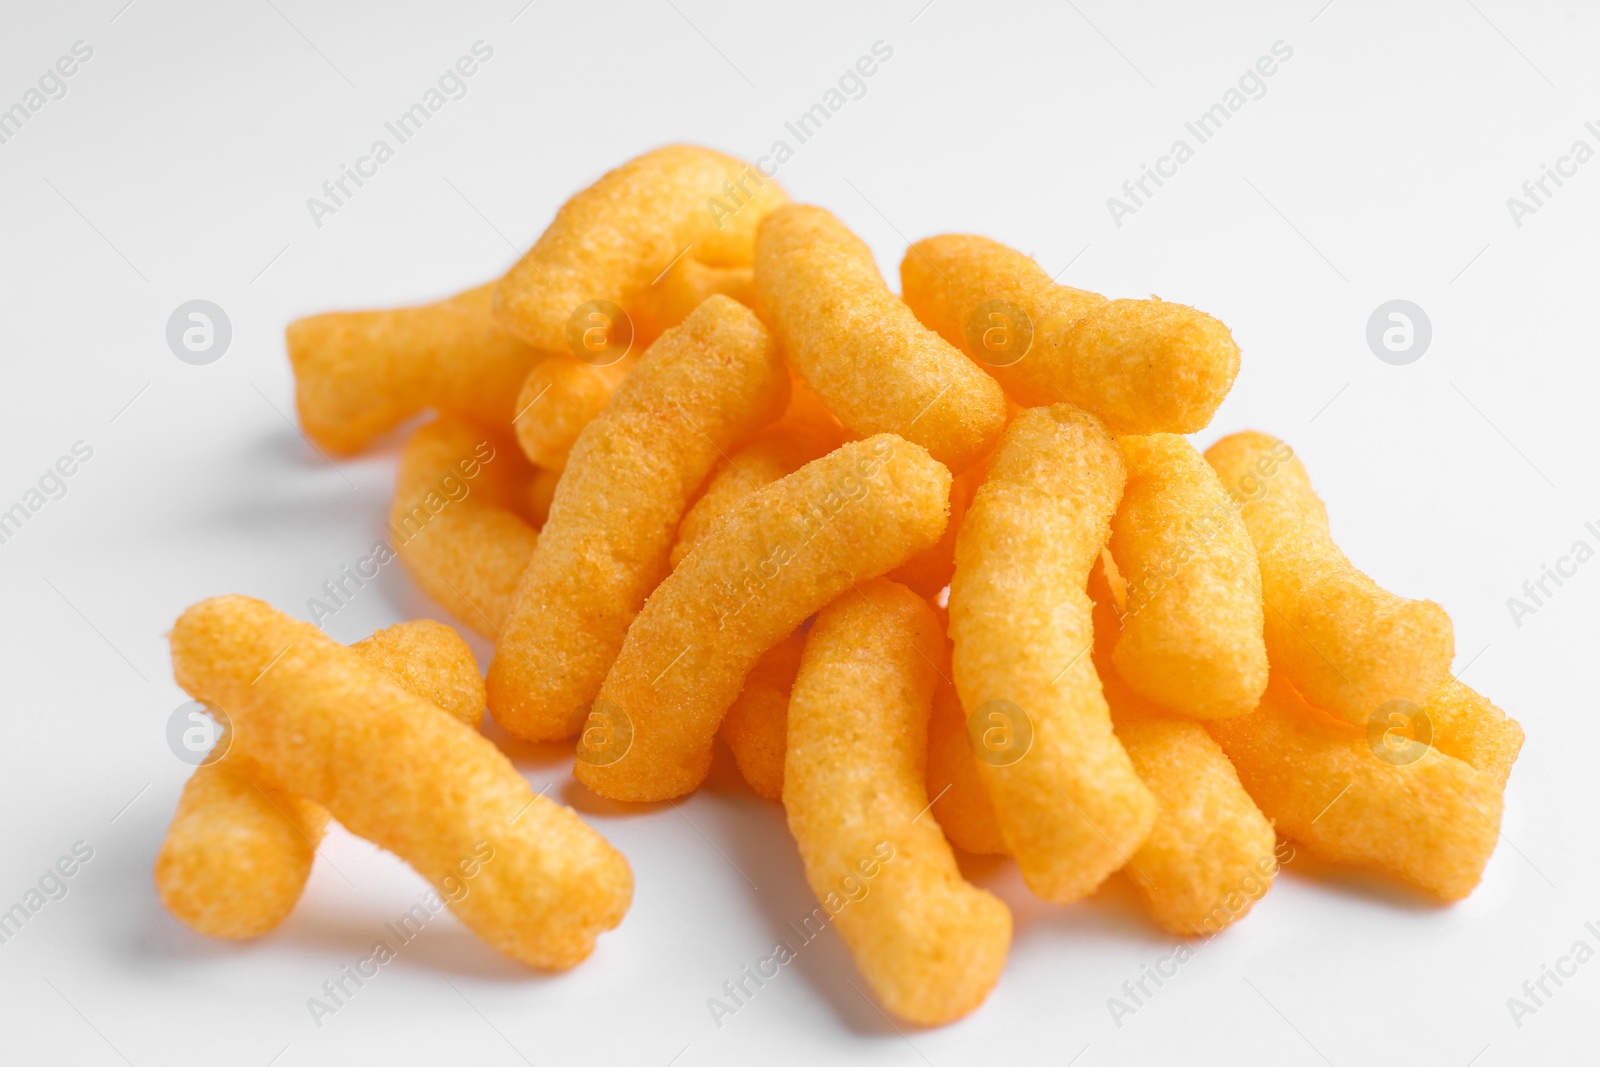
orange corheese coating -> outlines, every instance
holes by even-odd
[[[1268,671],[1260,577],[1254,545],[1230,498],[1201,454],[1180,435],[1161,434],[1118,438],[1130,472],[1122,501],[1112,520],[1109,548],[1126,583],[1126,600],[1113,660],[1132,690],[1173,711],[1204,719],[1241,715],[1253,710],[1266,686]]]
[[[890,431],[920,445],[956,473],[976,464],[993,446],[1006,423],[1006,400],[999,386],[956,349],[922,325],[884,283],[870,248],[831,213],[819,207],[794,204],[774,210],[761,225],[756,246],[756,285],[763,311],[783,346],[787,358],[846,428],[863,435]]]
[[[1523,744],[1524,734],[1520,724],[1480,694],[1453,677],[1447,677],[1422,706],[1421,711],[1429,722],[1433,747],[1464,762],[1493,779],[1503,788]]]
[[[1280,833],[1304,844],[1310,852],[1327,860],[1382,870],[1445,900],[1463,899],[1476,887],[1497,841],[1502,809],[1502,789],[1496,778],[1436,749],[1426,749],[1412,762],[1396,762],[1378,755],[1364,730],[1312,708],[1276,669],[1260,707],[1250,715],[1205,724],[1235,765],[1243,785]]]
[[[154,878],[159,895],[168,912],[199,935],[223,939],[252,939],[272,930],[287,917],[301,898],[330,815],[320,805],[258,783],[246,756],[231,751],[215,762],[197,768],[186,784],[154,865]]]
[[[682,795],[698,786],[709,770],[713,739],[723,715],[761,655],[792,633],[803,621],[857,583],[884,574],[937,540],[946,522],[950,473],[918,446],[891,434],[849,443],[740,501],[658,586],[636,618],[602,688],[591,722],[613,724],[611,732],[585,730],[574,772],[580,781],[605,797],[622,800],[653,801]]]
[[[378,631],[351,646],[370,665],[409,692],[435,704],[454,718],[475,729],[479,726],[486,703],[486,690],[471,649],[455,630],[442,623],[423,619],[401,623]]]
[[[718,734],[727,743],[747,783],[764,799],[781,800],[788,700],[804,643],[805,633],[799,630],[764,654],[746,678],[743,690],[724,715]],[[965,720],[953,683],[942,677],[936,689],[928,725],[927,791],[934,800],[933,812],[952,843],[970,852],[1004,854],[1006,850],[968,744]],[[903,572],[907,564],[891,572],[891,576]]]
[[[542,468],[563,467],[572,447],[585,427],[596,418],[638,362],[638,353],[627,355],[612,363],[592,365],[568,353],[557,353],[533,366],[522,385],[512,423],[518,443],[529,462]]]
[[[1421,706],[1446,678],[1454,654],[1453,627],[1444,610],[1433,601],[1409,600],[1386,591],[1353,566],[1331,538],[1326,511],[1300,461],[1286,444],[1265,434],[1247,431],[1221,438],[1204,454],[1235,499],[1258,555],[1265,606],[1265,640],[1271,664],[1311,705],[1361,726],[1389,700],[1405,700]]]
[[[1147,838],[1130,857],[1128,871],[1152,919],[1167,931],[1184,936],[1211,936],[1244,916],[1269,890],[1277,870],[1275,830],[1242,785],[1232,763],[1200,722],[1153,708],[1148,715],[1132,710],[1109,695],[1115,728],[1141,780],[1155,795],[1160,811]]]
[[[718,459],[779,415],[788,401],[789,374],[768,332],[749,309],[727,297],[714,296],[654,344],[599,417],[583,431],[568,460],[538,542],[523,576],[488,673],[489,705],[497,721],[514,735],[531,740],[560,739],[578,731],[643,601],[666,572],[671,541],[691,497]]]
[[[409,439],[399,461],[396,491],[389,518],[392,545],[419,588],[463,623],[491,640],[496,636],[513,603],[516,587],[539,536],[515,506],[531,473],[512,443],[463,420],[443,416],[417,430]]]
[[[728,296],[755,310],[754,271],[750,265],[724,266],[708,265],[692,255],[685,255],[665,274],[634,296],[628,310],[634,334],[634,346],[641,350],[667,329],[677,324],[710,296],[720,294]]]
[[[905,585],[926,599],[933,599],[951,582],[955,566],[955,545],[973,495],[987,474],[987,465],[982,462],[952,477],[950,517],[944,533],[936,544],[911,559],[886,577]]]
[[[190,928],[206,936],[231,939],[256,937],[275,928],[289,913],[300,898],[329,817],[326,810],[309,801],[257,783],[254,769],[245,753],[232,748],[214,762],[198,766],[184,789],[153,869],[157,889],[167,909]],[[476,729],[486,697],[471,648],[448,626],[429,620],[416,620],[381,630],[351,647],[370,665],[401,687]]]
[[[561,467],[539,467],[534,470],[523,491],[523,513],[540,528],[547,521],[549,508],[554,496],[554,492],[564,468],[564,461]]]
[[[781,478],[839,446],[845,432],[800,378],[791,381],[791,399],[783,417],[725,460],[719,462],[700,495],[683,518],[669,559],[674,568],[702,536],[743,497]]]
[[[755,236],[761,217],[788,199],[780,187],[755,168],[722,153],[693,145],[670,145],[645,153],[614,169],[567,201],[535,244],[496,286],[493,313],[505,328],[535,348],[550,352],[569,351],[567,331],[571,314],[591,300],[606,300],[624,309],[685,254],[710,267],[750,267]]]
[[[349,454],[414,414],[427,408],[503,426],[513,414],[512,399],[540,355],[496,324],[489,313],[493,282],[432,304],[398,309],[325,313],[295,320],[286,329],[286,344],[296,383],[296,404],[302,428],[322,448]]]
[[[978,854],[1009,855],[986,788],[979,774],[968,735],[967,718],[961,706],[959,695],[946,670],[936,687],[928,723],[927,792],[932,801],[932,811],[950,842],[966,851]],[[948,610],[934,605],[942,633],[949,634]],[[946,638],[943,665],[949,664],[951,642]],[[973,470],[986,473],[987,463]]]
[[[1094,604],[1095,660],[1116,733],[1143,782],[1154,795],[1160,808],[1147,839],[1130,856],[1126,870],[1152,918],[1164,929],[1183,936],[1211,936],[1245,915],[1268,890],[1277,871],[1275,831],[1241,784],[1231,762],[1198,721],[1169,712],[1134,692],[1113,662],[1118,622],[1117,608],[1103,570],[1097,566],[1091,575],[1088,592]]]
[[[674,568],[729,510],[745,497],[799,469],[803,465],[837,447],[837,442],[828,447],[813,448],[809,442],[769,429],[716,465],[699,496],[685,513],[669,556],[670,565]]]
[[[492,946],[523,963],[546,968],[569,968],[588,956],[599,934],[618,925],[633,896],[628,862],[570,810],[537,794],[491,741],[385,678],[357,653],[259,601],[232,595],[203,601],[184,612],[170,633],[175,679],[194,699],[226,709],[234,742],[259,771],[261,784],[319,803],[352,832],[400,856],[446,896],[459,919]],[[460,894],[464,864],[490,853]]]
[[[804,645],[805,632],[797,630],[762,655],[746,677],[743,689],[726,711],[719,728],[718,734],[728,745],[745,780],[759,796],[781,802],[784,777],[788,703]]]
[[[813,891],[829,913],[867,983],[891,1014],[922,1025],[941,1025],[962,1017],[983,1002],[1004,967],[1012,930],[1010,911],[995,896],[964,881],[937,821],[929,815],[925,779],[928,715],[945,656],[945,638],[930,605],[903,586],[880,578],[848,592],[821,612],[810,631],[790,701],[783,801]]]
[[[932,812],[951,843],[971,853],[1006,855],[1008,851],[985,786],[979,774],[968,739],[966,718],[954,685],[941,679],[936,689],[928,725],[927,792],[933,799]]]
[[[901,263],[902,294],[915,316],[994,375],[1017,402],[1029,407],[1067,401],[1094,414],[1117,434],[1192,433],[1205,428],[1237,376],[1241,356],[1226,325],[1193,307],[1159,300],[1114,299],[1056,284],[1032,258],[984,237],[947,234],[919,241],[908,249]],[[1023,334],[1016,328],[1024,323],[1031,328],[1031,345],[1018,354]]]
[[[659,280],[638,293],[628,311],[633,340],[628,353],[608,362],[616,328],[614,323],[599,336],[599,354],[585,359],[570,349],[553,354],[533,367],[522,384],[513,418],[518,441],[530,461],[543,468],[560,466],[584,427],[595,418],[638,361],[638,356],[665,331],[679,323],[708,298],[721,292],[748,306],[753,306],[753,269],[749,267],[711,267],[690,256],[683,257]]]
[[[1097,419],[1069,404],[1025,410],[1013,420],[965,519],[958,541],[949,605],[954,681],[971,724],[976,724],[988,751],[974,750],[1005,841],[1030,889],[1044,899],[1065,904],[1089,894],[1139,847],[1156,816],[1156,804],[1114,734],[1091,655],[1091,605],[1085,590],[1091,567],[1098,560],[1126,476],[1118,446]]]
[[[781,801],[788,699],[804,642],[804,633],[798,631],[763,654],[746,679],[743,690],[724,715],[718,734],[728,745],[748,785],[766,799]],[[972,852],[1004,852],[990,803],[979,782],[966,738],[964,719],[953,686],[941,679],[929,722],[928,795],[938,797],[933,811],[953,843]],[[787,463],[797,450],[796,437],[764,434],[730,458],[744,478],[737,478],[728,463],[720,464],[699,501],[686,514],[673,550],[674,567],[716,520],[747,494],[799,468],[804,462]],[[953,478],[950,517],[940,540],[887,575],[928,599],[947,585],[954,568],[954,541],[961,517],[986,468],[981,465]],[[791,419],[788,413],[773,429],[784,427]],[[953,831],[945,818],[962,820]],[[797,396],[810,391],[801,383],[796,386]],[[790,413],[798,406],[792,398]]]

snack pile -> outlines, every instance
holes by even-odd
[[[1279,834],[1327,860],[1378,870],[1448,902],[1470,894],[1496,845],[1505,782],[1523,740],[1518,723],[1452,676],[1453,626],[1440,606],[1383,590],[1340,552],[1306,471],[1288,444],[1260,432],[1233,433],[1202,454],[1182,436],[1205,429],[1239,372],[1239,351],[1223,323],[1182,303],[1115,299],[1057,284],[1029,257],[983,237],[946,234],[911,245],[892,293],[866,245],[826,209],[793,203],[761,170],[706,148],[677,145],[645,153],[573,196],[504,278],[423,307],[314,315],[287,328],[301,427],[324,450],[350,454],[427,409],[435,413],[404,445],[390,520],[394,549],[421,589],[496,646],[485,681],[460,635],[436,622],[405,622],[348,648],[261,602],[229,595],[191,606],[170,633],[176,681],[226,718],[226,744],[189,781],[155,866],[162,901],[192,930],[219,938],[270,932],[297,903],[328,818],[410,862],[468,927],[505,954],[538,968],[574,967],[625,915],[634,891],[630,864],[570,809],[536,792],[477,727],[484,705],[509,733],[531,741],[575,740],[575,777],[600,796],[631,803],[671,800],[700,786],[720,736],[756,795],[782,803],[811,887],[885,1010],[918,1025],[947,1024],[982,1004],[1005,966],[1013,925],[1005,903],[964,879],[953,849],[1009,856],[1040,899],[1069,905],[1124,870],[1162,929],[1208,938],[1247,913],[1272,884]]]

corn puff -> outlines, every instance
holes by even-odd
[[[625,732],[585,734],[574,770],[579,780],[603,796],[623,800],[663,800],[692,790],[706,777],[718,724],[760,656],[853,584],[881,575],[937,540],[945,522],[951,476],[924,449],[887,433],[845,445],[740,501],[695,547],[649,599],[633,623],[595,703],[603,717],[625,725]]]
[[[489,705],[498,722],[515,735],[530,740],[556,740],[578,731],[637,612],[665,571],[673,536],[690,498],[720,456],[779,415],[788,399],[789,375],[771,339],[753,313],[728,297],[714,296],[655,343],[600,416],[582,432],[558,484],[547,521],[518,588],[515,605],[505,621],[488,676]]]
[[[745,780],[757,794],[767,799],[781,802],[784,777],[788,705],[805,640],[804,630],[798,630],[764,653],[746,677],[743,689],[724,714],[718,733],[728,745]]]
[[[516,587],[539,536],[513,505],[530,473],[510,442],[456,418],[441,417],[417,430],[406,444],[399,463],[396,492],[389,519],[395,551],[419,587],[464,624],[491,639],[496,636],[513,603]]]
[[[985,481],[975,495],[958,538],[949,605],[955,683],[978,743],[973,749],[1005,841],[1031,891],[1047,900],[1066,904],[1091,892],[1139,847],[1156,816],[1156,804],[1114,734],[1091,656],[1091,606],[1085,591],[1091,565],[1099,558],[1125,478],[1125,464],[1115,442],[1095,418],[1067,404],[1024,410],[1008,428]]]
[[[534,348],[549,352],[568,351],[569,320],[583,305],[600,300],[624,308],[682,257],[689,255],[709,267],[750,267],[755,230],[766,213],[788,199],[777,184],[737,159],[695,145],[669,145],[644,154],[614,169],[567,201],[535,244],[496,286],[492,311],[502,326]]]
[[[810,631],[790,704],[783,798],[790,828],[799,846],[809,883],[824,907],[834,914],[837,928],[868,984],[892,1014],[923,1025],[939,1025],[962,1017],[980,1004],[998,979],[1010,944],[1011,917],[1004,903],[964,881],[938,823],[926,817],[925,762],[929,708],[945,654],[945,640],[929,604],[904,587],[882,579],[859,586],[822,611]]]
[[[967,721],[954,685],[942,679],[936,688],[928,726],[927,791],[932,800],[932,812],[950,842],[966,851],[981,854],[1009,854],[985,786],[968,742]]]
[[[1195,308],[1159,300],[1114,300],[1058,284],[1031,258],[987,238],[947,234],[917,242],[908,249],[901,264],[903,298],[920,320],[987,369],[1019,404],[1031,406],[1067,401],[1097,416],[1116,434],[1193,433],[1205,428],[1231,386],[1239,370],[1240,353],[1225,325]]]
[[[1249,534],[1212,468],[1183,437],[1163,434],[1118,439],[1129,469],[1128,485],[1112,522],[1109,549],[1127,583],[1126,603],[1114,657],[1121,676],[1134,691],[1171,710],[1202,719],[1244,714],[1254,709],[1266,685],[1268,671],[1259,567]]]
[[[155,863],[154,876],[163,903],[172,914],[201,935],[227,939],[252,938],[272,930],[288,915],[300,898],[329,817],[326,810],[309,801],[259,784],[248,756],[231,748],[218,760],[198,766],[185,787]],[[472,650],[449,627],[430,620],[416,620],[381,630],[352,646],[369,665],[406,690],[476,729],[486,698]]]
[[[319,631],[250,598],[231,596],[202,601],[181,615],[170,636],[175,679],[194,699],[226,709],[234,732],[233,743],[259,768],[261,783],[322,805],[350,831],[400,856],[440,890],[464,924],[504,954],[536,967],[569,968],[588,956],[599,933],[618,925],[632,897],[632,876],[627,861],[568,809],[537,794],[490,741],[399,687]],[[446,884],[472,856],[485,860],[464,895]]]
[[[772,212],[762,224],[756,243],[756,281],[758,297],[789,360],[846,428],[863,435],[890,431],[926,448],[934,458],[958,473],[978,462],[989,451],[1006,424],[1005,397],[995,382],[927,328],[886,287],[869,247],[825,209],[805,205],[789,205]]]
[[[296,405],[302,429],[320,447],[339,453],[354,453],[375,437],[425,408],[494,425],[504,425],[513,413],[511,398],[541,355],[496,325],[489,312],[493,286],[491,282],[435,303],[399,309],[326,313],[294,320],[286,330],[286,345],[296,384]]]
[[[717,466],[701,494],[682,519],[670,557],[673,568],[730,508],[745,496],[785,476],[837,447],[843,441],[843,431],[801,379],[791,381],[791,401],[783,417]]]
[[[1164,929],[1183,936],[1212,936],[1245,915],[1270,888],[1277,869],[1275,832],[1242,785],[1226,755],[1199,722],[1169,712],[1134,692],[1112,660],[1117,642],[1118,612],[1104,569],[1097,567],[1090,576],[1089,593],[1094,605],[1095,661],[1116,733],[1140,777],[1158,801],[1159,810],[1148,837],[1130,857],[1127,872],[1152,918]]]
[[[1502,790],[1491,774],[1480,772],[1461,761],[1431,748],[1413,762],[1398,764],[1375,756],[1364,730],[1312,708],[1276,670],[1260,706],[1252,715],[1204,724],[1235,765],[1244,787],[1279,831],[1326,860],[1382,870],[1447,901],[1463,899],[1474,889],[1497,842],[1502,809]]]
[[[1241,432],[1219,440],[1204,454],[1236,501],[1258,555],[1265,606],[1265,640],[1271,664],[1311,705],[1352,723],[1364,724],[1387,702],[1400,699],[1421,705],[1447,677],[1454,650],[1453,629],[1449,618],[1437,603],[1405,599],[1386,591],[1354,566],[1332,540],[1325,508],[1313,490],[1304,467],[1286,444],[1261,433]]]

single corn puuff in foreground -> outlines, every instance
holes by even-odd
[[[977,490],[959,536],[949,604],[954,680],[973,733],[979,766],[1005,841],[1031,891],[1052,903],[1069,903],[1091,892],[1140,846],[1156,815],[1156,804],[1115,735],[1090,652],[1092,643],[1091,606],[1085,590],[1091,567],[1099,558],[1125,478],[1125,464],[1115,442],[1096,419],[1069,404],[1022,411],[1007,430],[984,484]]]
[[[790,703],[783,797],[788,822],[804,861],[807,880],[825,907],[842,894],[834,922],[871,988],[892,1014],[926,1026],[948,1023],[975,1009],[991,991],[1007,958],[1012,924],[1008,908],[991,894],[964,881],[938,823],[926,814],[930,802],[925,787],[926,726],[934,690],[943,667],[945,641],[933,609],[905,587],[880,578],[847,593],[821,612],[809,633]]]

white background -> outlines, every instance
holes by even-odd
[[[1072,1063],[1491,1064],[1592,1062],[1600,962],[1589,962],[1518,1028],[1505,1003],[1600,921],[1595,831],[1598,562],[1590,564],[1517,627],[1505,602],[1600,520],[1594,441],[1600,161],[1591,162],[1518,228],[1505,201],[1600,120],[1600,16],[1592,5],[1491,0],[1185,5],[958,3],[808,4],[778,15],[753,2],[316,4],[304,0],[7,2],[0,37],[0,107],[11,105],[78,39],[94,56],[0,153],[0,304],[4,318],[0,509],[14,503],[79,439],[94,456],[0,553],[0,663],[7,727],[0,748],[0,909],[12,905],[78,840],[95,856],[0,954],[0,1057],[8,1063],[630,1063]],[[638,883],[634,909],[585,964],[561,976],[526,972],[443,916],[319,1030],[305,1002],[423,893],[424,882],[398,861],[335,829],[294,916],[255,944],[209,943],[160,908],[148,871],[188,769],[166,747],[164,723],[183,696],[170,680],[164,634],[184,605],[224,591],[253,594],[305,618],[305,600],[382,534],[397,441],[333,467],[295,431],[282,327],[314,310],[414,302],[497,276],[568,195],[626,157],[675,139],[758,157],[879,39],[894,55],[778,176],[797,198],[827,205],[871,242],[891,280],[907,241],[945,231],[979,231],[1028,251],[1074,286],[1194,303],[1229,323],[1245,354],[1238,385],[1199,444],[1244,426],[1284,435],[1307,462],[1349,555],[1390,589],[1443,602],[1455,619],[1459,672],[1522,721],[1529,739],[1509,786],[1502,842],[1473,898],[1441,908],[1373,879],[1294,860],[1249,919],[1205,946],[1137,1014],[1114,1025],[1106,999],[1172,949],[1120,879],[1071,909],[1030,900],[1007,866],[973,860],[968,872],[1012,903],[1018,926],[1008,968],[986,1005],[960,1024],[928,1032],[886,1023],[831,932],[718,1030],[705,1001],[813,905],[780,810],[747,792],[724,756],[710,783],[680,807],[622,812],[575,787],[560,749],[503,744],[529,778],[575,806],[631,859]],[[463,99],[451,102],[335,216],[315,227],[304,203],[480,39],[494,49]],[[1105,204],[1280,39],[1294,56],[1144,207],[1116,227]],[[326,625],[342,641],[435,609],[394,565]],[[232,318],[232,348],[210,367],[181,364],[163,339],[168,314],[191,298],[212,299]],[[1380,363],[1364,341],[1368,315],[1392,297],[1418,302],[1433,321],[1432,347],[1409,367]]]

